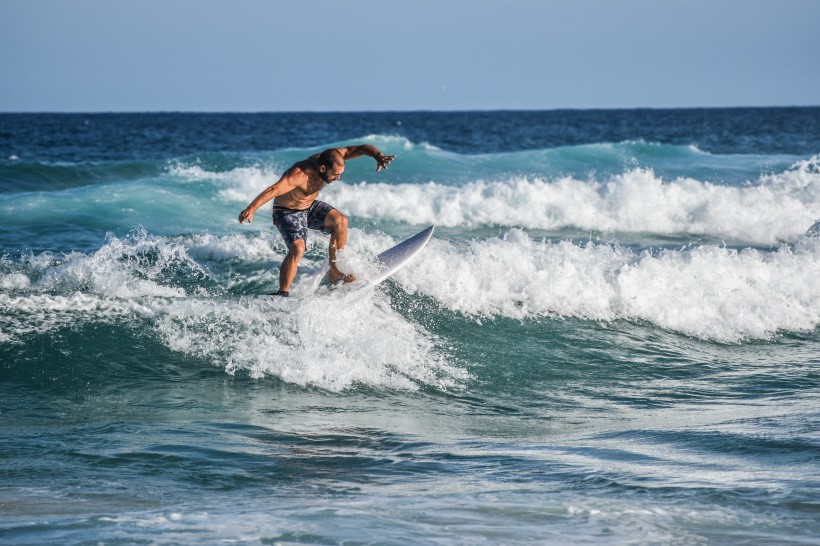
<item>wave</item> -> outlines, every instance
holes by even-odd
[[[820,155],[795,162],[783,171],[764,173],[742,185],[720,184],[691,177],[665,178],[651,168],[634,167],[611,175],[598,173],[584,177],[564,175],[553,177],[503,173],[496,179],[482,176],[456,183],[453,179],[407,182],[393,172],[393,180],[334,183],[327,187],[321,197],[361,223],[378,223],[388,230],[395,224],[419,225],[432,223],[455,229],[517,227],[557,234],[592,232],[610,239],[641,241],[650,238],[706,237],[738,244],[770,245],[795,240],[820,214]],[[38,230],[57,221],[96,233],[112,231],[122,234],[140,224],[154,233],[207,232],[225,233],[265,226],[268,216],[260,211],[256,225],[240,227],[235,223],[239,211],[263,189],[278,179],[286,162],[262,162],[217,170],[195,162],[167,165],[163,174],[149,178],[49,192],[0,195],[0,209],[7,229]]]
[[[475,181],[456,188],[435,183],[390,185],[364,183],[331,187],[326,190],[326,199],[351,216],[370,220],[419,224],[433,223],[449,227],[510,226],[547,230],[573,228],[587,231],[625,233],[647,233],[665,235],[705,235],[743,242],[769,244],[796,239],[820,214],[820,167],[817,156],[799,163],[783,173],[763,176],[758,183],[741,187],[721,186],[688,178],[666,182],[650,169],[635,169],[602,181],[577,179],[568,177],[552,180],[520,178],[497,182]]]
[[[280,171],[297,161],[326,148],[361,143],[374,144],[386,153],[399,156],[389,170],[379,174],[377,179],[389,183],[423,183],[433,180],[441,184],[455,185],[478,179],[493,180],[517,175],[550,178],[565,176],[585,178],[592,174],[599,176],[612,175],[636,168],[651,168],[664,178],[689,177],[722,184],[739,184],[758,177],[761,173],[781,170],[797,160],[798,156],[774,155],[715,155],[704,152],[694,145],[673,145],[639,141],[590,144],[553,148],[474,154],[455,153],[424,142],[414,143],[403,136],[374,135],[307,148],[286,148],[260,152],[204,152],[167,160],[155,159],[84,162],[33,162],[14,157],[0,160],[0,192],[51,191],[87,185],[136,180],[175,171],[179,167],[200,167],[204,172],[221,173],[245,167],[275,168]],[[345,179],[351,182],[374,181],[373,162],[365,158],[348,163]]]
[[[109,183],[113,181],[121,182],[134,181],[159,175],[166,171],[166,166],[160,162],[148,161],[95,162],[79,163],[46,163],[22,161],[16,158],[0,162],[0,193],[39,192],[56,192],[71,188]]]
[[[469,228],[485,226],[518,227],[550,231],[570,229],[603,233],[636,233],[666,236],[708,236],[741,243],[768,244],[795,240],[820,214],[820,155],[798,161],[781,172],[764,174],[741,185],[724,185],[686,177],[667,180],[650,168],[635,168],[611,175],[580,178],[569,176],[550,178],[517,175],[495,180],[481,178],[460,183],[429,181],[424,183],[380,182],[336,183],[325,189],[321,197],[353,218],[389,223],[426,224]],[[236,207],[243,206],[262,189],[278,178],[276,171],[268,168],[246,167],[222,173],[210,173],[197,166],[178,167],[173,173],[185,181],[211,181],[216,187],[218,198]]]
[[[244,369],[253,376],[271,375],[296,384],[339,390],[361,385],[400,389],[458,387],[469,375],[447,354],[446,343],[390,306],[389,289],[323,297],[310,295],[325,257],[327,238],[313,237],[290,300],[261,298],[254,295],[275,290],[277,269],[286,251],[274,236],[235,235],[154,236],[140,230],[125,239],[112,236],[94,253],[28,254],[19,261],[0,259],[0,343],[24,343],[29,337],[91,321],[147,327],[169,348],[213,362],[231,372]],[[623,320],[646,324],[700,339],[731,343],[770,339],[783,332],[810,332],[820,326],[820,238],[806,236],[774,251],[740,250],[713,245],[640,251],[613,244],[539,240],[516,228],[499,237],[465,240],[432,239],[421,258],[397,273],[391,282],[409,294],[430,299],[444,311],[472,320],[503,318],[526,320],[574,318],[605,323]],[[360,273],[378,252],[397,242],[391,236],[353,229],[343,257],[343,267]]]
[[[361,142],[371,143],[386,153],[396,154],[397,158],[389,170],[374,176],[371,162],[367,159],[349,162],[343,179],[348,182],[425,183],[432,181],[445,185],[458,185],[477,180],[498,180],[520,177],[550,179],[569,177],[580,179],[605,179],[633,169],[650,169],[665,179],[690,178],[722,185],[741,185],[759,178],[761,174],[782,171],[804,157],[791,155],[713,154],[703,151],[695,145],[673,145],[641,141],[607,142],[552,148],[472,154],[457,153],[422,142],[415,143],[403,137],[379,135],[369,135],[360,139],[333,143],[317,148],[288,150],[286,154],[277,153],[270,156],[279,159],[284,167],[321,149]]]
[[[272,376],[291,383],[337,391],[360,385],[399,390],[417,390],[426,386],[442,389],[458,388],[469,375],[448,360],[434,337],[419,326],[405,320],[373,292],[302,300],[261,297],[241,294],[270,292],[272,257],[279,263],[285,255],[269,244],[238,235],[221,238],[205,235],[176,239],[154,236],[141,229],[125,239],[110,235],[103,246],[93,253],[27,255],[18,263],[5,258],[0,263],[0,343],[25,343],[28,338],[91,322],[128,326],[141,331],[147,328],[169,348],[189,356],[206,359],[232,373],[242,370],[254,377]],[[324,257],[305,260],[307,267],[320,267]],[[244,270],[235,263],[240,257],[252,265]],[[314,243],[310,253],[318,253]]]
[[[820,238],[803,237],[795,247],[783,247],[774,252],[706,245],[680,250],[636,251],[616,245],[588,243],[580,246],[567,241],[555,242],[533,240],[522,230],[512,229],[500,238],[459,243],[434,239],[422,262],[395,275],[406,291],[427,295],[448,309],[476,317],[506,317],[525,320],[540,317],[573,317],[602,321],[625,320],[644,321],[669,330],[706,340],[734,343],[755,339],[770,339],[780,331],[809,332],[820,326]]]

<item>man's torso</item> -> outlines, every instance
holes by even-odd
[[[308,168],[307,160],[296,163],[292,168],[292,176],[296,177],[297,181],[296,187],[289,192],[279,196],[274,199],[274,206],[297,210],[303,210],[308,209],[318,196],[320,192],[327,184],[317,173]]]

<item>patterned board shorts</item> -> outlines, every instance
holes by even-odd
[[[318,230],[325,234],[332,233],[324,225],[325,219],[334,208],[326,203],[316,200],[307,210],[297,210],[274,206],[273,212],[273,223],[278,229],[289,249],[294,241],[300,239],[307,242],[307,233],[308,229]]]

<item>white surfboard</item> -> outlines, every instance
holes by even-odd
[[[415,257],[428,242],[432,236],[435,226],[431,226],[391,248],[383,252],[377,256],[377,272],[367,280],[372,284],[378,284],[393,274]]]
[[[349,284],[325,285],[317,287],[317,294],[340,293],[346,293],[377,284],[388,278],[414,258],[428,242],[432,236],[435,226],[431,225],[427,228],[376,256],[374,272]]]

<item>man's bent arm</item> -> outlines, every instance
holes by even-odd
[[[269,201],[277,196],[287,193],[295,188],[295,181],[292,174],[292,170],[288,170],[279,181],[262,191],[251,203],[247,208],[240,213],[239,218],[240,225],[246,221],[252,222],[255,211]]]
[[[389,164],[397,156],[393,155],[388,156],[383,154],[374,146],[367,144],[361,144],[363,145],[350,146],[338,149],[345,160],[359,158],[357,157],[368,156],[376,160],[377,164],[377,172],[383,168],[386,169]]]

